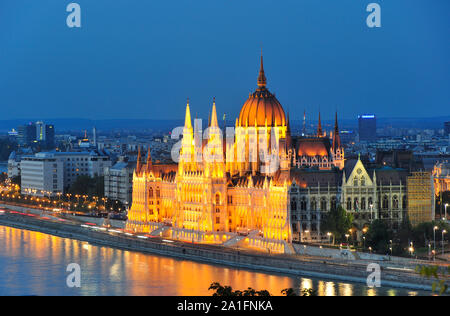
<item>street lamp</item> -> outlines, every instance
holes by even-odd
[[[436,249],[436,230],[439,228],[436,226],[433,227],[434,242],[434,246],[433,248],[435,252]]]
[[[330,232],[328,232],[327,235],[329,239],[329,244],[331,244],[331,239],[332,233]]]
[[[442,230],[442,252],[443,256],[445,254],[444,243],[444,234],[448,233],[447,232],[446,230]]]
[[[409,249],[411,257],[413,256],[414,249],[413,244],[413,242],[410,242],[410,246]]]

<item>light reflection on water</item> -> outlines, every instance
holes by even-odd
[[[292,287],[297,289],[310,288],[316,289],[319,295],[335,296],[354,295],[428,295],[430,293],[388,288],[370,289],[362,285],[325,280],[268,274],[189,261],[95,246],[82,242],[29,231],[0,226],[0,295],[178,295],[182,296],[197,295],[212,295],[207,289],[212,282],[217,281],[225,285],[230,285],[235,289],[244,289],[251,287],[258,290],[266,289],[273,294],[279,294],[282,289]],[[81,267],[82,278],[81,288],[75,289],[66,287],[66,266],[71,263],[78,263]]]

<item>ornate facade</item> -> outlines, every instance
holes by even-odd
[[[292,184],[294,171],[312,167],[323,172],[344,168],[344,152],[340,142],[337,119],[331,139],[322,132],[320,117],[317,135],[309,137],[295,137],[291,135],[289,119],[276,97],[267,89],[262,57],[256,91],[250,94],[242,108],[231,135],[228,127],[224,136],[219,128],[215,100],[213,103],[209,126],[203,138],[196,137],[203,132],[192,125],[189,101],[186,107],[185,122],[180,143],[179,160],[175,167],[153,165],[149,152],[146,164],[141,165],[140,158],[133,176],[133,203],[128,216],[127,229],[135,232],[166,236],[184,241],[222,243],[229,245],[241,243],[240,236],[245,235],[245,246],[278,252],[288,252],[292,236],[290,188]]]

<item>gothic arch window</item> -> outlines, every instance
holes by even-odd
[[[347,211],[350,211],[352,208],[352,202],[350,197],[348,198],[347,199],[347,206],[346,204],[347,208]]]
[[[356,186],[354,187],[358,186],[358,179],[356,176],[353,181],[353,186]]]
[[[160,198],[160,189],[161,188],[157,187],[156,192],[156,198]]]
[[[325,198],[326,197],[322,197],[320,203],[320,210],[322,211],[326,211],[327,209],[327,202]]]
[[[306,198],[304,197],[302,197],[300,205],[301,209],[301,210],[306,211],[307,207],[307,205]]]
[[[331,202],[330,206],[331,210],[336,210],[337,208],[337,201],[336,197],[332,197],[331,200]]]
[[[372,197],[369,197],[368,200],[368,206],[370,209],[371,205],[373,208],[373,201]]]
[[[361,185],[361,186],[365,186],[366,183],[364,175],[362,178],[361,176],[361,183],[360,181]]]
[[[363,197],[362,196],[360,206],[361,210],[365,210],[366,208],[366,199],[367,198]]]
[[[393,209],[399,209],[399,204],[398,197],[395,195],[393,198],[392,205],[393,203]]]
[[[382,208],[383,210],[387,210],[389,207],[389,203],[388,196],[386,195],[383,196],[382,204]]]
[[[297,202],[295,198],[294,197],[291,201],[291,209],[292,211],[296,211],[297,209]]]
[[[153,198],[153,189],[151,186],[149,192],[149,197],[152,198]]]
[[[354,200],[354,209],[357,210],[358,210],[359,206],[359,203],[358,198],[355,197]]]
[[[311,205],[310,209],[312,210],[316,210],[317,208],[317,203],[315,198],[312,198],[311,201]]]
[[[220,205],[220,193],[216,193],[215,198],[215,203],[216,205]]]

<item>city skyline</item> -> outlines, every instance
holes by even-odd
[[[42,1],[24,6],[18,2],[4,4],[10,14],[0,24],[5,31],[0,34],[3,45],[0,64],[5,70],[0,76],[4,107],[10,109],[1,119],[29,118],[38,108],[40,116],[52,118],[78,117],[88,119],[138,118],[159,119],[183,119],[171,113],[182,113],[186,97],[205,117],[214,95],[223,112],[234,117],[254,84],[261,46],[264,52],[266,72],[270,77],[268,87],[275,93],[293,118],[300,118],[305,109],[312,116],[321,110],[324,120],[331,120],[336,109],[344,120],[362,113],[376,113],[378,117],[431,117],[450,114],[445,112],[450,98],[448,73],[450,45],[444,38],[449,25],[442,8],[450,5],[444,1],[423,5],[416,1],[409,1],[407,14],[400,3],[383,3],[382,28],[367,28],[365,5],[344,1],[318,6],[307,1],[278,3],[266,2],[240,4],[239,8],[222,3],[182,3],[176,7],[161,3],[126,3],[127,10],[123,12],[124,2],[109,3],[80,1],[83,23],[81,29],[70,29],[65,24],[65,5]],[[163,19],[157,12],[172,13]],[[428,18],[423,19],[424,9]]]

